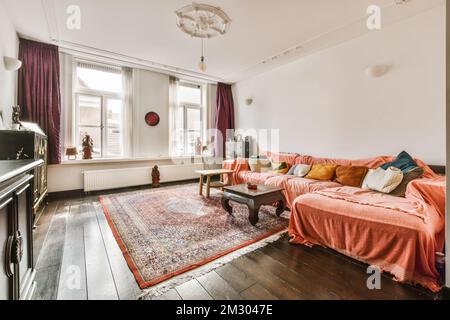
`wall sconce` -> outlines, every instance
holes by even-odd
[[[254,101],[253,98],[249,98],[245,100],[245,104],[248,106],[251,106],[252,105]]]
[[[376,65],[365,68],[365,72],[366,76],[370,78],[378,78],[383,76],[384,75],[389,71],[391,67],[388,65]]]
[[[8,71],[16,71],[20,69],[22,65],[22,61],[12,57],[4,56],[3,58],[5,69]]]

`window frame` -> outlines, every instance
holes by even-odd
[[[200,112],[200,138],[203,144],[204,125],[203,124],[203,112],[204,114],[203,108],[201,105],[193,104],[184,104],[182,105],[183,111],[183,121],[184,137],[183,141],[184,145],[184,151],[185,149],[184,155],[187,156],[195,156],[195,151],[194,154],[189,154],[186,152],[188,144],[188,133],[191,132],[196,132],[196,130],[188,130],[187,125],[187,114],[189,109],[194,110],[199,110]]]
[[[100,144],[101,154],[100,158],[93,158],[96,159],[119,159],[124,157],[125,151],[122,144],[121,154],[118,156],[108,156],[108,147],[107,143],[108,139],[108,130],[107,105],[108,99],[122,100],[122,106],[121,137],[122,141],[125,141],[125,112],[123,104],[123,93],[119,93],[85,88],[79,86],[77,69],[80,63],[86,63],[92,65],[104,66],[121,70],[121,67],[99,63],[92,61],[78,59],[74,59],[73,64],[73,75],[72,79],[73,87],[73,106],[74,106],[72,115],[73,119],[72,124],[72,134],[74,146],[78,148],[82,145],[81,144],[79,133],[79,127],[85,127],[100,128],[101,132],[101,140]],[[80,125],[80,115],[79,96],[99,97],[101,102],[101,123],[100,127],[96,126],[88,126]]]
[[[183,113],[183,147],[184,153],[180,156],[195,156],[195,150],[193,154],[188,154],[187,151],[188,142],[187,113],[188,109],[199,110],[200,112],[200,137],[203,144],[204,136],[206,125],[204,117],[205,113],[205,108],[204,93],[203,95],[204,87],[200,84],[191,82],[181,81],[179,84],[180,88],[182,86],[194,88],[200,90],[200,103],[185,102],[179,99],[178,106]]]

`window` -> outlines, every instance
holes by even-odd
[[[80,62],[75,63],[75,79],[76,77],[74,92],[75,109],[74,116],[74,135],[76,144],[81,152],[83,137],[88,133],[93,140],[94,147],[93,158],[111,158],[122,157],[124,153],[124,111],[122,97],[122,69],[117,67]]]
[[[204,125],[203,117],[202,88],[201,86],[194,84],[182,82],[178,87],[178,91],[179,113],[182,120],[182,128],[181,142],[179,140],[177,154],[183,156],[201,155],[202,151],[202,139],[204,131],[203,125]]]

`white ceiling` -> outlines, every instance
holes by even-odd
[[[211,79],[233,82],[247,78],[321,49],[350,39],[368,32],[365,26],[366,10],[369,5],[376,4],[383,8],[383,20],[384,26],[409,17],[427,9],[443,4],[446,0],[412,0],[406,5],[394,5],[394,0],[200,0],[198,1],[221,7],[233,20],[229,31],[226,35],[208,40],[206,44],[206,56],[208,68],[205,76]],[[196,74],[200,53],[200,40],[191,38],[176,28],[174,11],[189,3],[189,0],[0,0],[4,5],[19,34],[42,41],[57,40],[61,47],[75,48],[79,50],[111,55],[110,53],[120,54],[122,58],[130,60],[139,59],[141,64],[150,65],[171,70],[178,67],[182,72]],[[66,29],[67,7],[74,4],[81,6],[81,30],[70,30]],[[300,46],[301,48],[282,54],[286,51]]]

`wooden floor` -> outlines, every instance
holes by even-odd
[[[287,235],[278,241],[238,259],[216,270],[188,282],[173,289],[157,299],[217,299],[244,299],[249,300],[272,299],[389,299],[434,299],[434,294],[421,288],[398,284],[385,274],[382,278],[382,290],[367,290],[366,265],[326,249],[289,245]],[[35,251],[38,285],[33,299],[70,299],[75,300],[96,299],[136,299],[141,292],[125,261],[108,225],[96,196],[51,201],[39,221],[35,234]]]

